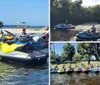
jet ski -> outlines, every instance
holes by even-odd
[[[75,27],[70,25],[63,24],[59,24],[55,26],[54,29],[75,29]]]
[[[47,59],[48,55],[44,53],[36,51],[34,51],[26,53],[18,51],[11,52],[5,53],[4,53],[0,51],[0,60],[4,62],[16,63],[24,65],[42,65],[46,63],[47,61]]]
[[[9,44],[16,43],[18,39],[16,36],[16,35],[13,34],[6,30],[3,30],[8,33],[6,34],[0,34],[0,41],[5,42]]]
[[[64,74],[65,73],[64,69],[59,69],[58,72],[58,74]]]
[[[48,47],[46,43],[42,42],[42,40],[39,36],[36,36],[32,37],[28,39],[28,37],[25,38],[25,37],[21,39],[20,39],[15,43],[18,44],[27,44],[27,47],[28,45],[31,50],[33,50],[30,48],[36,49],[40,49],[47,48]]]
[[[57,73],[58,70],[55,68],[51,68],[50,71],[51,74]]]
[[[6,34],[0,35],[1,36],[0,41],[6,42],[6,43],[11,44],[15,43],[18,44],[23,44],[31,42],[32,44],[31,43],[32,47],[34,47],[36,49],[41,49],[49,47],[48,46],[48,44],[41,41],[43,41],[43,39],[42,39],[38,36],[34,36],[33,34],[35,33],[31,33],[24,36],[21,36],[18,40],[17,36],[10,32],[6,30],[3,30],[8,33]]]
[[[77,34],[77,38],[76,41],[97,41],[97,39],[100,39],[100,33],[90,33],[86,31],[82,31],[84,32],[80,32]]]

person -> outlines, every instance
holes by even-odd
[[[94,24],[91,29],[90,29],[92,33],[96,33],[96,29]]]
[[[0,34],[3,34],[3,32],[1,28],[0,30]]]
[[[26,28],[23,28],[21,34],[20,32],[19,39],[21,36],[25,36],[27,33],[26,32]]]
[[[49,29],[50,28],[46,27],[46,32],[42,34],[41,38],[46,40],[47,39],[49,38]]]
[[[62,68],[64,71],[66,70],[65,65],[63,65]]]

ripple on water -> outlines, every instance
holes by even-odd
[[[74,73],[69,75],[67,74],[51,74],[51,85],[96,85],[100,84],[100,75],[99,74],[91,73],[87,74],[81,73],[78,74]]]
[[[2,63],[0,63],[0,85],[48,85],[48,69],[44,67],[46,66],[42,67],[30,68],[17,67],[13,67],[13,66]]]

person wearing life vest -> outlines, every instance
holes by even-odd
[[[26,28],[23,28],[21,34],[20,32],[19,38],[26,35],[27,33],[26,32]]]

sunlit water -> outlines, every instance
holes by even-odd
[[[46,66],[40,66],[39,68],[39,66],[31,68],[27,68],[15,66],[12,66],[4,63],[0,63],[0,85],[48,85],[48,67]]]
[[[47,62],[45,65],[41,66],[37,66],[33,67],[35,66],[31,67],[33,66],[29,67],[30,66],[26,67],[18,65],[14,65],[10,64],[9,66],[9,64],[0,62],[0,85],[48,85],[48,81],[49,83],[48,78],[48,59]],[[40,52],[48,53],[48,49],[44,49],[39,51],[42,51]]]
[[[81,73],[75,73],[71,74],[51,74],[51,85],[99,85],[100,83],[100,75],[99,74],[91,73],[87,74]]]
[[[0,85],[48,85],[48,61],[47,59],[47,64],[43,66],[39,66],[33,67],[35,66],[31,67],[33,66],[30,67],[32,68],[28,67],[27,68],[22,66],[17,65],[13,65],[9,64],[11,65],[4,63],[0,62]],[[44,50],[39,50],[45,53],[48,53],[48,49],[42,49]],[[34,34],[34,36],[41,36],[41,34]],[[17,36],[20,34],[16,34]]]

